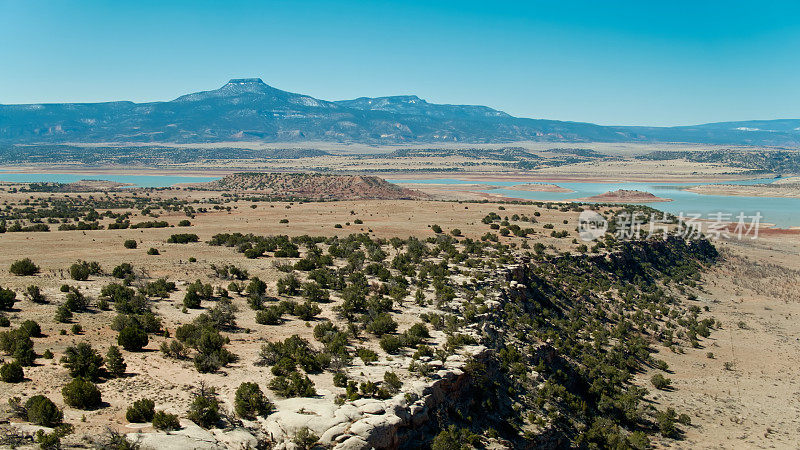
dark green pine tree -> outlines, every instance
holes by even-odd
[[[108,351],[106,357],[106,366],[108,373],[112,376],[116,378],[122,377],[126,370],[126,364],[122,355],[118,347],[116,346],[111,346]]]

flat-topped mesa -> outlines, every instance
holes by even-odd
[[[225,85],[230,85],[234,84],[239,85],[251,84],[262,85],[266,85],[261,78],[235,78],[228,81]]]
[[[235,78],[230,80],[218,89],[188,94],[177,98],[174,102],[190,102],[205,101],[213,99],[218,100],[222,98],[238,97],[244,95],[254,95],[260,97],[267,95],[280,95],[284,92],[265,84],[261,78]]]
[[[245,92],[258,93],[274,90],[275,89],[263,82],[263,80],[259,78],[236,78],[229,81],[218,90],[220,92],[224,92],[241,93]]]

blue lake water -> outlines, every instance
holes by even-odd
[[[122,183],[130,184],[136,187],[167,187],[181,183],[194,183],[211,181],[219,179],[218,177],[183,176],[175,175],[125,175],[103,174],[41,173],[5,173],[0,170],[0,181],[25,183],[46,182],[71,183],[83,180],[104,180]]]
[[[732,222],[741,212],[750,217],[759,212],[762,217],[761,222],[774,224],[780,227],[800,226],[800,199],[794,198],[726,196],[699,194],[682,190],[681,187],[699,185],[709,183],[687,183],[597,182],[557,182],[553,183],[532,183],[536,184],[554,184],[575,191],[566,193],[523,191],[500,188],[482,191],[483,192],[536,201],[562,201],[593,196],[620,189],[646,191],[663,198],[671,198],[672,202],[655,202],[646,204],[654,208],[677,215],[700,214],[702,219],[709,219],[713,213],[731,214]],[[387,181],[398,183],[475,184],[488,184],[500,186],[511,186],[526,183],[528,181],[499,181],[447,179],[405,180],[396,179]],[[742,185],[768,183],[773,182],[774,178],[725,182],[719,184],[738,184]]]

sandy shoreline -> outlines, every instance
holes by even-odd
[[[785,183],[780,184],[750,185],[745,186],[739,185],[728,185],[722,184],[694,186],[685,188],[684,190],[698,194],[709,195],[735,196],[754,197],[785,198],[800,198],[800,183],[795,184]]]
[[[525,183],[508,187],[504,187],[504,189],[513,190],[533,192],[545,192],[564,193],[575,192],[571,189],[564,188],[555,184],[545,183]]]

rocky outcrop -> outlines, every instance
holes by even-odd
[[[235,428],[228,430],[206,430],[200,427],[193,422],[186,420],[181,421],[182,429],[177,431],[165,432],[129,433],[126,436],[129,441],[137,443],[142,450],[172,450],[195,449],[209,450],[242,449],[257,448],[258,440],[251,431],[243,428]]]
[[[470,356],[481,362],[490,357],[490,350],[480,345],[463,347],[462,353],[450,356],[438,370],[425,379],[420,379],[407,383],[402,392],[387,400],[361,399],[336,405],[331,396],[315,398],[291,398],[275,402],[276,412],[259,421],[245,421],[242,427],[225,430],[206,430],[189,421],[181,421],[182,430],[167,432],[127,433],[127,438],[132,442],[136,442],[144,449],[235,449],[256,448],[261,439],[274,443],[274,449],[293,450],[297,447],[292,440],[300,429],[307,428],[319,437],[319,443],[326,447],[341,450],[414,448],[429,440],[441,424],[437,423],[437,411],[472,402],[472,380],[464,368]]]
[[[430,379],[411,382],[402,392],[387,400],[361,399],[335,406],[327,399],[290,399],[279,402],[277,406],[278,412],[271,415],[264,421],[263,428],[271,441],[276,442],[275,449],[294,449],[292,438],[298,430],[307,427],[320,437],[319,444],[339,450],[375,448],[379,449],[412,448],[434,429],[431,422],[437,409],[457,403],[469,401],[470,376],[463,370],[468,357],[461,355],[453,355],[447,359],[441,370],[434,373]],[[474,346],[464,349],[479,361],[489,356],[489,351],[483,346]]]

